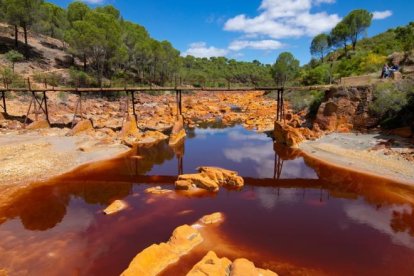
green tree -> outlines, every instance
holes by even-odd
[[[347,49],[349,38],[351,34],[351,32],[348,25],[346,24],[343,21],[339,23],[332,29],[330,36],[332,45],[333,45],[337,47],[343,47],[346,55],[347,55]]]
[[[81,21],[85,19],[86,15],[90,10],[90,8],[85,4],[79,1],[75,1],[70,4],[69,5],[67,9],[67,18],[70,24],[73,25],[73,23],[77,21]]]
[[[5,9],[6,9],[7,16],[10,20],[9,23],[15,25],[19,24],[23,28],[24,34],[25,45],[26,53],[26,59],[28,56],[28,41],[27,32],[29,27],[33,25],[38,18],[41,5],[43,4],[43,0],[4,0]]]
[[[353,49],[355,52],[356,45],[360,34],[364,33],[368,27],[370,27],[372,21],[373,15],[373,14],[363,9],[359,9],[351,12],[343,19],[343,23],[348,26],[349,34],[349,39],[351,40]]]
[[[313,38],[310,49],[312,56],[319,57],[323,63],[324,56],[329,53],[330,49],[330,45],[329,36],[326,34],[320,34]]]
[[[271,72],[274,80],[278,86],[285,86],[286,83],[296,78],[299,74],[299,62],[291,53],[287,52],[282,52],[278,57],[276,61],[272,67]]]
[[[39,12],[40,14],[39,19],[34,25],[34,30],[54,38],[63,39],[65,30],[68,28],[69,23],[67,19],[66,11],[63,9],[53,4],[49,3],[43,3],[41,7]]]
[[[404,51],[408,51],[407,52],[413,49],[414,47],[414,22],[411,22],[408,26],[402,27],[398,27],[395,31],[396,35],[396,39],[402,44]]]
[[[14,50],[11,50],[5,54],[6,59],[10,62],[12,63],[12,70],[14,74],[15,68],[15,63],[18,62],[22,61],[24,60],[24,56],[20,53]]]

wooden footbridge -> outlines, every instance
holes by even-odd
[[[133,115],[137,121],[136,104],[136,100],[137,93],[148,92],[168,92],[175,92],[177,108],[177,114],[182,115],[182,92],[189,91],[194,92],[198,91],[209,92],[241,92],[262,91],[269,93],[274,91],[277,92],[277,114],[276,118],[279,122],[284,116],[284,92],[288,91],[325,90],[329,89],[332,85],[311,86],[299,87],[232,87],[230,83],[225,88],[209,87],[203,87],[183,86],[183,85],[168,87],[151,86],[141,87],[105,87],[95,88],[97,87],[86,88],[82,87],[72,88],[57,87],[49,86],[45,83],[42,88],[32,86],[29,78],[25,84],[18,87],[10,87],[7,82],[3,82],[3,87],[0,87],[1,108],[7,115],[7,98],[6,96],[8,92],[16,92],[27,93],[31,96],[31,100],[27,112],[25,120],[26,125],[28,117],[33,107],[36,117],[36,121],[38,113],[43,113],[47,121],[50,122],[48,107],[48,101],[47,92],[73,93],[78,95],[78,100],[76,104],[72,127],[77,116],[83,117],[84,112],[82,108],[82,102],[86,100],[83,95],[94,93],[100,93],[103,95],[106,93],[123,92],[127,95],[126,99],[127,109],[129,113],[129,105],[131,102]]]

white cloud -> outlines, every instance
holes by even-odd
[[[324,3],[333,3],[333,0],[262,0],[259,10],[259,15],[251,18],[243,14],[235,16],[227,21],[224,26],[224,30],[241,32],[248,35],[265,36],[275,39],[306,36],[313,36],[331,29],[340,21],[340,17],[336,14],[329,14],[325,12],[311,13],[312,6]]]
[[[261,40],[257,41],[241,40],[235,40],[229,45],[229,49],[235,51],[239,51],[243,49],[247,49],[266,50],[274,50],[279,49],[283,47],[283,45],[281,42],[274,40]]]
[[[373,14],[373,19],[376,20],[381,20],[389,17],[393,15],[392,11],[388,10],[384,10],[386,11],[374,11]]]
[[[192,56],[202,58],[206,58],[224,56],[228,54],[229,51],[226,49],[217,48],[212,46],[207,46],[206,42],[198,42],[190,44],[190,47],[181,55],[184,56],[190,55]]]

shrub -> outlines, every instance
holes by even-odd
[[[79,87],[84,87],[97,86],[96,80],[85,72],[76,70],[77,69],[71,68],[69,72],[70,76],[70,82],[72,86]]]
[[[370,114],[380,118],[380,122],[383,127],[389,128],[398,127],[404,124],[406,119],[413,116],[414,110],[411,108],[414,104],[414,86],[412,82],[402,82],[397,84],[389,83],[383,83],[376,85],[374,92],[374,101],[370,104],[369,109]]]
[[[27,82],[23,77],[18,74],[14,73],[11,69],[7,68],[3,68],[5,69],[1,70],[2,79],[3,83],[8,85],[8,87],[13,88],[24,88],[28,86]]]
[[[299,112],[303,110],[307,109],[310,115],[311,116],[315,115],[324,97],[324,93],[321,91],[312,90],[314,91],[290,91],[285,94],[285,99],[293,110],[295,112]]]
[[[329,69],[329,65],[323,65],[321,66],[317,66],[317,67],[306,70],[304,72],[302,79],[302,83],[305,85],[310,85],[325,84],[329,82],[329,78],[330,74]]]
[[[368,73],[375,72],[381,69],[384,64],[386,63],[387,57],[382,55],[377,54],[370,52],[370,53],[362,58],[359,67],[360,72],[364,73]]]
[[[58,86],[64,84],[64,79],[62,75],[58,73],[54,72],[50,72],[52,73],[35,73],[33,77],[36,82],[44,84],[45,82],[47,85],[54,86]]]

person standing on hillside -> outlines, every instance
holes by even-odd
[[[389,66],[388,68],[388,64],[384,64],[383,69],[382,67],[381,79],[385,79],[385,78],[389,77],[390,71]]]

